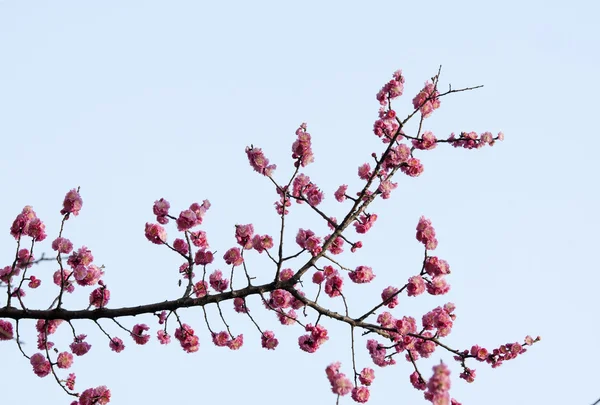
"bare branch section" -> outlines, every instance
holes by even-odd
[[[109,308],[110,290],[103,280],[105,267],[95,265],[91,251],[85,247],[75,249],[64,233],[67,220],[78,215],[83,203],[78,189],[70,190],[64,199],[60,229],[52,244],[56,257],[34,259],[34,249],[46,238],[45,227],[30,206],[25,207],[12,224],[11,234],[16,240],[15,256],[10,265],[0,269],[0,285],[6,287],[6,303],[0,310],[0,340],[13,340],[39,377],[52,376],[67,394],[78,398],[77,405],[105,404],[110,401],[111,391],[103,385],[78,392],[74,389],[75,373],[59,376],[73,364],[73,355],[85,355],[90,349],[86,335],[77,333],[73,320],[89,320],[99,328],[101,338],[106,338],[111,351],[119,352],[125,349],[124,340],[112,334],[97,321],[107,318],[139,345],[147,343],[151,337],[148,325],[142,322],[129,327],[123,318],[150,314],[158,323],[156,337],[163,345],[171,342],[171,332],[184,351],[192,353],[199,349],[199,338],[192,326],[186,324],[182,309],[201,307],[205,325],[215,345],[238,351],[244,344],[243,334],[234,333],[236,326],[222,309],[223,302],[231,301],[235,311],[249,317],[265,350],[275,350],[279,343],[274,332],[261,326],[251,314],[247,298],[257,295],[265,310],[273,313],[281,325],[300,327],[299,348],[312,354],[330,339],[321,319],[326,318],[349,325],[348,343],[352,374],[348,378],[338,362],[333,362],[325,370],[337,403],[345,394],[361,404],[368,400],[375,371],[369,367],[359,368],[356,353],[361,332],[373,364],[378,367],[393,365],[397,360],[409,362],[414,371],[408,378],[414,389],[423,390],[425,399],[434,403],[459,403],[449,396],[449,370],[443,362],[433,368],[433,375],[427,380],[424,372],[418,368],[419,359],[431,357],[439,348],[462,366],[460,378],[473,383],[476,371],[467,366],[467,361],[485,362],[495,367],[522,354],[539,339],[528,336],[521,342],[508,343],[490,350],[475,344],[459,349],[450,347],[443,339],[452,332],[455,306],[448,302],[424,314],[420,322],[395,310],[402,296],[445,295],[451,290],[446,278],[451,272],[448,262],[431,254],[438,244],[432,221],[422,216],[416,227],[416,240],[424,246],[423,260],[415,264],[415,274],[406,281],[390,280],[391,286],[371,295],[361,294],[360,303],[371,302],[366,313],[352,314],[353,298],[343,292],[344,283],[368,284],[376,275],[371,266],[348,267],[340,255],[347,249],[354,254],[364,245],[358,238],[374,227],[379,216],[370,209],[375,200],[388,200],[398,184],[392,181],[399,172],[414,179],[423,173],[423,164],[417,156],[442,144],[470,150],[490,146],[503,139],[503,134],[460,132],[440,139],[426,129],[427,119],[440,105],[443,96],[480,88],[476,86],[438,92],[441,67],[413,99],[413,108],[402,121],[392,107],[392,101],[403,95],[405,78],[398,70],[376,95],[380,107],[372,131],[382,142],[382,152],[373,152],[357,171],[363,186],[352,193],[344,183],[332,194],[343,209],[340,221],[320,207],[325,193],[302,170],[314,160],[310,135],[306,123],[299,126],[292,148],[293,175],[281,183],[275,179],[276,165],[270,163],[261,149],[250,146],[245,150],[251,167],[270,181],[278,198],[274,205],[280,224],[274,236],[255,234],[253,224],[235,224],[236,245],[225,251],[222,258],[230,269],[210,271],[217,252],[209,249],[206,233],[198,228],[210,206],[210,201],[195,202],[177,215],[171,215],[169,202],[161,198],[153,206],[156,223],[146,223],[145,236],[150,242],[177,255],[183,261],[177,272],[184,293],[177,299],[123,308]],[[32,265],[54,260],[58,268],[51,280],[56,286],[56,293],[47,309],[31,309],[26,304],[26,290],[35,290],[42,282],[32,274]],[[291,209],[300,209],[302,204],[331,230],[325,235],[318,235],[310,229],[294,229],[296,246],[284,246],[287,219]],[[266,254],[273,267],[272,282],[252,286],[254,278],[247,260],[250,254]],[[37,353],[28,353],[22,344],[20,320],[36,320]],[[84,287],[92,287],[88,308],[79,310],[65,308],[67,295],[82,292]],[[68,350],[59,351],[50,339],[60,325],[69,325],[73,338]],[[174,222],[180,237],[170,240],[164,226]],[[418,116],[418,129],[410,135],[405,132],[406,123]],[[294,269],[285,267],[291,260],[306,257],[304,264]],[[345,310],[343,314],[333,311],[329,305],[338,299]],[[313,283],[317,292],[311,299],[304,284]],[[206,311],[214,303],[218,314],[213,320]],[[311,322],[297,319],[299,309]]]

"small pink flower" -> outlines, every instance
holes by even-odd
[[[176,251],[185,256],[189,251],[189,246],[186,241],[182,240],[184,239],[176,238],[173,243],[173,247]]]
[[[67,381],[66,379],[65,384],[69,390],[74,390],[76,376],[74,373],[70,373],[68,376]]]
[[[95,388],[90,388],[84,391],[81,395],[79,399],[79,405],[105,405],[109,403],[111,395],[110,390],[108,390],[106,386],[100,386]]]
[[[157,331],[157,339],[159,340],[160,344],[165,345],[170,343],[170,335],[167,333],[162,329],[161,329]]]
[[[195,284],[194,289],[194,294],[195,294],[197,298],[201,298],[207,295],[208,295],[208,283],[205,281],[200,281]]]
[[[241,246],[246,249],[252,249],[252,238],[254,233],[254,229],[252,224],[248,224],[246,225],[236,225],[236,237],[237,243]]]
[[[425,290],[425,282],[423,278],[421,276],[417,275],[417,276],[410,277],[408,282],[407,289],[408,296],[416,296],[422,294]]]
[[[62,352],[58,355],[57,362],[57,366],[62,369],[66,369],[70,368],[73,362],[73,357],[71,353],[66,352]]]
[[[144,334],[144,332],[149,330],[150,328],[145,324],[135,324],[130,335],[138,345],[142,345],[146,344],[149,340],[150,339],[150,335]]]
[[[349,276],[352,281],[356,283],[368,283],[373,280],[375,276],[372,271],[372,268],[367,266],[358,266],[355,271],[349,272]]]
[[[233,339],[229,340],[229,341],[227,344],[228,347],[232,350],[237,350],[242,347],[243,343],[243,334],[241,334],[239,335]]]
[[[51,364],[42,353],[37,353],[30,357],[30,364],[32,365],[34,373],[39,377],[45,377],[50,373],[51,369]]]
[[[179,341],[181,346],[185,352],[190,353],[197,352],[199,349],[199,338],[195,335],[194,331],[190,326],[186,324],[182,324],[182,327],[175,330],[175,338]]]
[[[82,199],[80,195],[76,189],[72,189],[67,193],[63,202],[63,209],[59,212],[63,215],[67,215],[72,214],[76,217],[78,215],[80,210],[82,207]]]
[[[295,163],[295,168],[300,166],[304,167],[314,161],[314,157],[313,152],[311,148],[311,138],[310,134],[306,130],[306,125],[304,122],[296,131],[297,139],[292,146],[292,158],[297,159]]]
[[[256,148],[252,147],[246,147],[246,153],[250,164],[255,171],[266,176],[271,176],[272,172],[276,169],[276,165],[269,165],[269,161],[264,155],[264,154],[260,148]]]
[[[30,280],[28,284],[29,287],[33,289],[38,288],[41,284],[41,280],[37,278],[34,276],[30,276]]]
[[[369,163],[365,163],[359,167],[358,170],[358,175],[360,179],[364,180],[368,180],[372,175],[371,168]]]
[[[166,242],[167,238],[167,234],[164,228],[158,224],[154,224],[146,223],[145,230],[145,235],[147,239],[151,242],[155,244],[162,244]]]
[[[227,289],[229,285],[229,281],[227,279],[223,279],[222,276],[222,272],[219,270],[215,270],[209,277],[209,282],[211,287],[218,292],[222,292],[226,290]]]
[[[197,230],[199,231],[190,232],[190,238],[192,242],[193,245],[201,249],[202,250],[208,249],[209,245],[207,241],[206,233],[201,230]]]
[[[339,202],[343,202],[346,198],[345,194],[348,188],[348,186],[344,184],[339,187],[334,194],[335,199]]]
[[[198,218],[193,210],[188,209],[181,212],[179,216],[176,221],[177,225],[177,229],[180,231],[186,231],[190,229],[196,225]]]
[[[90,305],[94,306],[97,308],[102,308],[109,302],[110,298],[110,291],[103,286],[98,288],[94,290],[90,293],[89,301]]]
[[[357,402],[360,403],[367,403],[370,396],[370,393],[368,388],[364,386],[360,386],[362,387],[354,387],[352,390],[352,399]]]
[[[278,345],[278,341],[275,337],[274,333],[268,330],[263,333],[261,337],[261,341],[262,347],[267,349],[270,350],[274,350]]]
[[[420,219],[416,229],[417,231],[416,237],[419,242],[423,243],[428,250],[434,250],[437,246],[438,242],[435,237],[436,235],[435,230],[432,225],[430,220],[422,216]]]
[[[170,203],[163,198],[160,199],[154,202],[153,208],[153,212],[157,217],[157,222],[163,225],[169,223],[168,213],[169,215]]]
[[[13,339],[13,327],[11,323],[7,321],[0,319],[0,340],[9,340]]]
[[[273,247],[273,239],[268,235],[259,236],[261,235],[255,235],[252,240],[252,247],[260,253]]]
[[[206,265],[212,263],[214,259],[213,253],[209,251],[203,250],[198,250],[196,253],[194,261],[196,265]]]
[[[120,338],[116,337],[113,337],[110,342],[109,346],[114,352],[119,353],[124,350],[125,346],[123,342]]]
[[[223,257],[223,258],[228,265],[238,266],[242,264],[244,261],[243,257],[241,255],[240,249],[237,247],[233,247],[226,251]]]
[[[91,348],[90,344],[84,341],[87,336],[83,334],[81,334],[74,338],[73,344],[72,342],[70,345],[71,350],[75,355],[80,356],[85,355]]]
[[[371,385],[375,378],[374,371],[373,369],[369,368],[363,368],[359,376],[359,380],[362,384],[367,386]]]
[[[216,333],[212,333],[212,337],[213,343],[217,346],[222,347],[227,345],[230,339],[230,335],[225,331],[221,331],[223,332]]]
[[[244,298],[240,297],[236,297],[233,302],[234,304],[234,310],[238,313],[246,313],[249,311],[246,305]]]
[[[286,269],[281,270],[279,277],[279,278],[281,281],[285,281],[290,279],[293,277],[294,273],[295,272],[291,269],[288,268]]]

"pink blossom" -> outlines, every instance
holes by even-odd
[[[138,345],[142,345],[146,344],[149,340],[150,339],[150,335],[146,334],[144,334],[144,332],[149,330],[150,328],[145,324],[136,324],[133,328],[131,334],[130,334],[133,339]]]
[[[87,336],[83,334],[80,334],[74,338],[74,341],[70,345],[71,350],[75,355],[80,356],[84,355],[91,349],[91,345],[88,343],[84,341]]]
[[[296,322],[297,316],[296,312],[292,309],[286,313],[285,311],[281,310],[277,311],[277,315],[279,322],[283,325],[292,325]]]
[[[300,336],[298,341],[301,349],[309,353],[313,353],[324,343],[329,339],[327,330],[323,326],[319,325],[313,326],[312,324],[308,324],[305,328],[306,331],[311,333],[309,334]]]
[[[219,270],[215,270],[209,277],[209,282],[211,287],[218,292],[222,292],[226,290],[227,289],[229,285],[229,281],[227,279],[223,279],[222,276],[222,272]]]
[[[329,246],[328,249],[331,253],[335,255],[339,254],[343,252],[343,248],[342,247],[344,244],[344,239],[339,236],[337,236]],[[327,235],[324,239],[328,239],[331,235]]]
[[[386,106],[388,104],[388,100],[391,100],[398,97],[402,95],[404,90],[403,86],[405,79],[402,75],[401,69],[393,73],[393,78],[389,82],[385,84],[377,94],[376,97],[379,102],[382,106]]]
[[[154,202],[153,208],[153,212],[157,217],[157,222],[164,225],[169,222],[168,214],[169,216],[170,203],[162,197],[161,199]]]
[[[212,263],[214,259],[213,253],[209,251],[203,250],[198,250],[195,255],[195,259],[194,260],[195,264],[200,265],[206,265]]]
[[[309,177],[302,173],[301,173],[294,178],[292,192],[292,196],[296,197],[300,199],[304,194],[305,189],[311,184]],[[298,204],[302,204],[302,200],[301,200],[297,200]]]
[[[308,230],[300,229],[297,234],[296,239],[297,244],[302,248],[308,250],[314,256],[318,255],[322,250],[321,243],[321,239],[315,236],[314,232]]]
[[[0,319],[0,340],[9,340],[13,339],[14,334],[13,333],[13,327],[11,323],[7,321]]]
[[[393,308],[397,306],[399,301],[397,291],[398,293],[399,289],[391,286],[388,286],[388,287],[384,289],[381,295],[382,301],[387,303],[384,305],[390,308]]]
[[[269,165],[269,161],[264,155],[264,154],[260,148],[255,148],[253,146],[249,147],[246,147],[246,153],[250,164],[255,171],[266,176],[271,176],[272,172],[276,169],[276,165]]]
[[[421,139],[411,141],[413,145],[416,149],[425,150],[430,150],[435,148],[437,144],[437,140],[434,135],[431,131],[425,131],[422,135]]]
[[[36,323],[36,330],[40,333],[45,333],[49,335],[55,333],[58,328],[59,325],[63,323],[63,320],[45,320],[39,319]]]
[[[245,249],[252,249],[252,238],[254,233],[254,229],[252,224],[248,224],[246,225],[236,225],[236,232],[235,236],[238,244]]]
[[[421,276],[417,275],[409,278],[407,288],[408,296],[416,296],[422,294],[425,290],[425,282],[423,278]]]
[[[63,209],[59,212],[63,215],[67,215],[67,219],[69,214],[73,214],[74,216],[78,215],[80,210],[82,207],[82,199],[79,193],[76,189],[72,189],[67,193],[63,202]]]
[[[449,375],[450,375],[450,371],[444,363],[442,363],[433,367],[434,373],[427,384],[427,390],[425,393],[425,398],[430,401],[435,405],[448,405],[450,402],[449,390],[451,386]]]
[[[109,343],[109,346],[114,352],[119,353],[125,349],[125,345],[121,339],[117,337],[113,337]]]
[[[67,381],[66,379],[65,384],[69,390],[74,390],[76,376],[74,373],[70,373],[68,376]]]
[[[327,279],[325,286],[325,293],[332,298],[341,295],[342,290],[343,280],[336,271],[336,273],[329,277]]]
[[[470,383],[474,382],[474,381],[476,377],[476,371],[475,369],[471,369],[467,367],[464,367],[464,371],[460,374],[460,378],[461,378]]]
[[[73,245],[68,238],[59,237],[53,241],[52,244],[52,249],[59,252],[60,253],[64,254],[68,254],[72,251],[73,247]]]
[[[62,284],[62,287],[66,292],[71,293],[75,290],[72,281],[68,280],[72,273],[72,270],[62,270],[64,271],[57,270],[53,275],[53,280],[54,284],[60,287]]]
[[[190,238],[193,245],[203,250],[207,249],[209,246],[207,240],[205,231],[199,230],[198,231],[190,232]]]
[[[352,281],[356,283],[368,283],[373,280],[375,276],[372,271],[372,268],[367,266],[358,266],[355,270],[349,273],[349,276]]]
[[[29,284],[28,282],[28,287],[33,289],[38,288],[41,284],[41,280],[32,275],[29,279],[30,279]]]
[[[416,236],[417,240],[425,245],[426,249],[430,250],[434,250],[437,246],[438,242],[435,236],[436,236],[435,230],[432,225],[430,220],[421,215],[421,217],[418,224],[416,229],[417,231]]]
[[[366,233],[373,225],[376,220],[377,220],[378,216],[375,214],[363,214],[352,224],[355,226],[356,230],[357,233],[362,234]]]
[[[295,272],[291,269],[288,268],[286,269],[281,270],[279,277],[280,281],[284,281],[288,280],[293,277],[294,273]]]
[[[397,183],[392,182],[389,180],[385,180],[380,183],[380,184],[377,190],[381,195],[382,199],[389,199],[391,195],[391,191],[397,188]]]
[[[173,243],[173,247],[176,251],[185,256],[189,251],[189,246],[186,241],[180,238],[176,238]]]
[[[223,257],[223,258],[228,265],[238,266],[242,264],[244,261],[243,257],[241,255],[240,249],[237,247],[233,247],[226,251]]]
[[[381,367],[384,367],[389,365],[393,365],[396,363],[394,359],[390,357],[391,358],[386,358],[386,351],[385,347],[379,344],[376,340],[371,339],[367,341],[367,349],[374,363],[375,364]]]
[[[174,336],[179,341],[181,346],[185,352],[190,353],[197,352],[199,349],[199,339],[197,335],[195,335],[194,330],[188,325],[184,323],[180,328],[176,328]],[[168,340],[168,335],[162,339]]]
[[[110,390],[108,390],[106,386],[101,386],[94,388],[90,388],[84,391],[81,395],[79,399],[79,405],[105,405],[109,403],[111,395]]]
[[[89,301],[90,305],[94,306],[97,308],[102,308],[109,302],[110,298],[110,291],[104,287],[100,287],[93,290],[90,294]]]
[[[194,293],[198,299],[206,296],[207,294],[208,296],[208,283],[205,281],[198,281],[194,286]]]
[[[216,333],[212,333],[212,337],[213,343],[217,346],[222,347],[227,345],[230,339],[230,335],[225,331],[221,331],[223,332]]]
[[[442,260],[435,256],[431,256],[426,258],[425,265],[425,270],[430,276],[434,277],[448,274],[452,273],[450,271],[449,264],[444,260]]]
[[[264,236],[256,235],[255,235],[252,240],[252,247],[260,253],[273,247],[273,242],[272,238],[268,235],[262,235]]]
[[[270,308],[274,308],[276,309],[283,308],[287,308],[291,306],[292,296],[290,292],[281,289],[277,289],[270,293],[270,298],[268,302]]]
[[[72,253],[68,258],[67,263],[70,266],[74,269],[79,266],[88,266],[92,263],[93,259],[94,259],[90,249],[85,246],[83,246],[76,251]]]
[[[167,238],[167,234],[164,228],[158,224],[154,224],[146,223],[145,228],[145,235],[147,239],[151,242],[155,244],[162,244],[166,242]]]
[[[82,286],[89,286],[97,284],[100,280],[100,278],[104,275],[104,271],[100,268],[93,264],[85,268],[84,264],[76,267],[74,273],[75,279],[78,284]]]
[[[57,366],[62,369],[66,369],[70,368],[73,362],[73,357],[71,353],[66,352],[62,352],[58,355],[57,360]]]
[[[239,313],[246,313],[250,310],[246,307],[245,299],[241,297],[237,297],[233,300],[234,306],[234,310]]]
[[[244,341],[243,338],[243,334],[241,334],[228,341],[227,346],[229,348],[232,350],[237,350],[242,347]]]
[[[334,194],[335,199],[339,202],[343,202],[346,198],[345,194],[348,188],[348,186],[344,184],[344,185],[339,186],[339,187]]]
[[[355,387],[352,389],[352,393],[351,395],[353,400],[359,403],[367,403],[370,396],[370,393],[368,388],[364,386],[360,386],[362,387]]]
[[[313,283],[317,284],[321,284],[325,279],[326,278],[324,272],[320,271],[316,271],[313,275],[312,279]]]
[[[423,118],[428,118],[435,109],[439,108],[440,104],[439,93],[433,83],[429,82],[426,82],[424,88],[415,96],[413,100],[413,104],[414,108],[420,110]]]
[[[363,368],[359,376],[359,380],[362,384],[367,386],[371,385],[375,378],[374,371],[373,369],[369,368]]]
[[[181,212],[179,216],[176,221],[177,225],[177,229],[180,231],[186,231],[190,229],[196,225],[198,221],[198,217],[197,217],[195,212],[189,209]]]
[[[386,156],[382,164],[382,169],[387,171],[399,167],[404,163],[408,162],[411,157],[411,149],[405,144],[403,143],[391,148]]]
[[[262,333],[261,340],[262,347],[267,349],[270,350],[274,350],[278,345],[278,341],[275,337],[273,332],[267,330]]]
[[[311,146],[311,138],[310,134],[306,130],[306,125],[304,122],[296,131],[297,139],[292,146],[292,158],[296,159],[295,168],[300,166],[304,167],[314,161],[314,157],[313,152]]]
[[[427,386],[427,384],[419,375],[415,370],[410,376],[410,381],[414,388],[418,390],[425,390]]]
[[[30,253],[31,252],[27,249],[20,249],[17,254],[17,258],[16,267],[17,267],[21,269],[31,268],[35,259]]]
[[[367,180],[372,176],[370,164],[369,163],[365,163],[359,167],[358,170],[358,174],[359,178],[363,180]]]
[[[40,353],[35,353],[37,354],[32,355],[30,359],[30,364],[32,365],[34,373],[39,377],[45,377],[50,373],[51,369],[51,365],[44,355]]]
[[[419,159],[413,158],[409,158],[408,161],[401,166],[401,171],[409,176],[413,177],[417,177],[424,171],[423,166],[420,161]]]
[[[452,309],[448,308],[437,307],[433,310],[422,316],[423,329],[428,330],[432,330],[437,329],[438,336],[443,337],[447,336],[451,331],[453,324],[454,314],[452,313]]]
[[[427,284],[427,290],[429,294],[434,295],[442,295],[447,293],[450,289],[450,285],[446,281],[444,276],[438,276],[433,278],[432,282]]]

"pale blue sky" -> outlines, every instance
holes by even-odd
[[[598,6],[592,1],[416,2],[231,2],[155,1],[53,2],[0,0],[0,171],[3,191],[0,248],[6,266],[15,251],[8,229],[17,213],[29,203],[46,223],[50,241],[57,235],[62,198],[69,189],[81,185],[84,206],[80,216],[68,222],[65,236],[92,249],[97,264],[104,264],[113,307],[165,300],[177,296],[177,259],[171,252],[148,243],[143,236],[144,222],[153,221],[152,202],[164,196],[177,211],[206,198],[213,204],[203,225],[213,249],[223,252],[234,244],[234,224],[253,222],[258,233],[276,233],[278,221],[271,204],[278,198],[269,182],[252,171],[243,152],[246,145],[260,146],[278,167],[278,180],[291,173],[290,147],[298,124],[306,122],[314,140],[315,162],[305,171],[327,194],[325,207],[335,216],[342,213],[332,194],[340,183],[357,184],[356,168],[381,146],[371,131],[378,107],[375,94],[399,67],[406,76],[405,95],[395,106],[403,117],[415,92],[443,65],[442,86],[486,85],[482,90],[449,96],[424,126],[440,137],[459,131],[505,131],[506,141],[486,150],[466,151],[444,147],[420,154],[426,170],[418,180],[401,176],[391,200],[378,202],[372,210],[381,216],[358,255],[345,256],[347,265],[370,264],[378,276],[373,285],[347,289],[357,308],[367,305],[387,285],[399,285],[420,268],[421,248],[414,238],[414,228],[421,214],[432,219],[440,242],[436,253],[451,263],[451,293],[443,297],[402,298],[397,313],[417,316],[448,301],[456,303],[458,319],[447,342],[460,349],[476,343],[491,348],[532,335],[544,339],[523,356],[496,369],[473,363],[479,376],[473,385],[460,380],[450,356],[440,350],[420,366],[426,376],[440,357],[454,366],[452,395],[464,404],[589,404],[598,398],[599,320],[597,309],[598,264],[592,252],[599,240],[597,133],[599,50]],[[245,346],[238,353],[212,346],[198,308],[181,314],[199,333],[202,347],[197,354],[184,354],[177,345],[137,347],[121,333],[128,348],[118,356],[91,323],[77,323],[80,332],[90,335],[91,353],[75,361],[79,388],[106,384],[114,394],[111,404],[204,402],[286,404],[335,403],[323,371],[330,362],[341,361],[346,374],[352,370],[347,329],[325,322],[333,337],[313,356],[296,348],[301,329],[282,326],[256,302],[249,302],[264,329],[275,329],[281,343],[275,353],[260,349],[259,333],[239,314],[228,315],[235,332],[245,334]],[[14,404],[71,403],[50,377],[39,379],[11,342],[0,345],[3,402]],[[403,362],[391,368],[377,369],[370,403],[426,403],[408,383],[409,365]],[[306,207],[295,207],[288,228],[292,234],[299,227],[323,228]],[[248,257],[254,275],[268,277],[272,270],[260,256]],[[28,294],[31,305],[48,303],[50,288]],[[358,367],[372,365],[359,339]],[[47,283],[55,268],[47,266],[33,269]],[[27,350],[35,350],[35,337],[30,328],[24,335]],[[150,317],[123,321],[129,325],[147,321],[155,335],[156,324]],[[81,294],[70,302],[78,309],[87,298]]]

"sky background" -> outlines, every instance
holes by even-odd
[[[455,302],[458,317],[447,343],[461,350],[477,343],[490,349],[537,334],[544,339],[522,356],[496,369],[471,361],[478,377],[472,385],[459,379],[455,361],[441,349],[419,365],[426,377],[442,358],[453,370],[452,396],[467,404],[590,404],[600,397],[598,378],[600,318],[597,311],[598,265],[592,251],[599,242],[598,147],[597,113],[600,29],[597,24],[598,6],[589,1],[318,2],[68,1],[0,1],[0,180],[2,185],[0,251],[6,265],[11,264],[16,243],[7,230],[24,205],[32,205],[45,224],[49,237],[35,252],[51,252],[50,243],[58,233],[62,200],[67,191],[80,185],[84,203],[80,216],[68,221],[64,236],[92,250],[96,264],[106,265],[105,281],[112,292],[111,307],[139,305],[178,297],[178,258],[165,248],[150,244],[144,237],[144,223],[153,221],[152,202],[164,196],[175,212],[208,198],[212,204],[203,224],[212,249],[222,253],[234,245],[234,224],[253,223],[258,234],[278,232],[278,218],[271,204],[278,198],[270,182],[251,170],[243,150],[249,144],[261,147],[277,167],[276,178],[283,183],[292,172],[291,146],[297,125],[307,121],[316,161],[304,171],[326,194],[323,210],[341,218],[345,206],[334,201],[333,192],[341,184],[360,187],[355,169],[383,146],[371,131],[379,106],[374,95],[398,68],[406,76],[405,93],[393,106],[402,118],[410,111],[412,98],[443,64],[440,88],[485,85],[484,89],[449,96],[423,126],[441,138],[460,131],[504,131],[507,140],[491,148],[469,151],[443,147],[417,154],[426,168],[420,178],[396,177],[399,185],[389,201],[377,200],[370,210],[380,216],[358,253],[340,258],[346,266],[370,265],[377,276],[372,285],[345,285],[352,315],[362,313],[387,285],[402,285],[421,268],[422,248],[413,235],[420,215],[430,217],[440,240],[436,254],[450,263],[452,291],[443,297],[403,297],[393,315],[417,317],[445,302]],[[213,346],[199,308],[181,311],[182,319],[197,330],[202,345],[196,354],[183,353],[176,341],[164,348],[154,339],[158,324],[149,316],[122,320],[127,327],[142,321],[151,326],[152,342],[140,348],[106,320],[101,323],[125,341],[127,349],[119,355],[109,350],[107,340],[91,322],[75,322],[78,332],[87,334],[93,350],[74,362],[78,389],[106,385],[113,391],[111,404],[196,402],[288,404],[335,403],[323,370],[330,362],[342,361],[342,372],[352,373],[348,328],[324,319],[332,338],[312,356],[297,349],[300,327],[284,327],[254,299],[247,303],[263,329],[274,330],[281,343],[276,352],[260,349],[260,335],[244,316],[225,311],[234,333],[244,333],[245,345],[238,353]],[[11,341],[0,344],[3,403],[67,403],[71,401],[50,377],[39,379]],[[370,403],[426,403],[408,381],[411,365],[401,360],[395,367],[377,368]],[[292,207],[285,244],[288,253],[295,253],[293,238],[299,226],[325,234],[325,225],[305,205]],[[56,266],[48,263],[31,271],[45,283],[26,297],[31,307],[46,307],[56,291],[49,280]],[[246,255],[251,273],[266,282],[274,269],[258,254]],[[28,355],[37,352],[32,321],[21,326]],[[357,368],[372,366],[363,337],[357,339]],[[71,308],[83,308],[89,292],[80,288],[66,303]],[[64,327],[54,340],[63,351],[70,339]],[[222,330],[214,306],[207,311],[213,329]],[[321,300],[339,310],[339,301]],[[177,230],[168,228],[171,241]],[[212,269],[226,267],[220,260]]]

